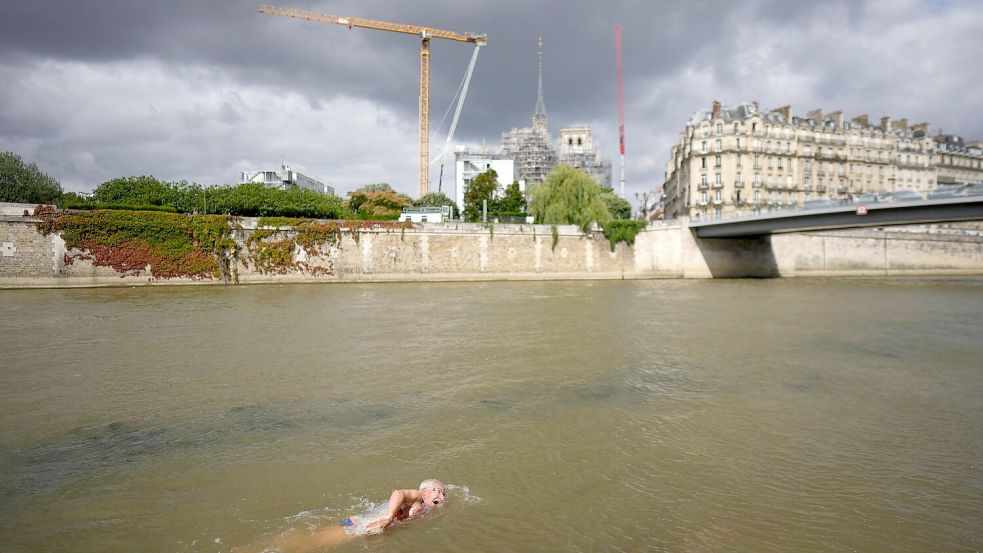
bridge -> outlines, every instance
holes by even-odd
[[[983,196],[962,196],[964,197],[863,204],[850,204],[812,209],[785,210],[758,215],[690,222],[690,228],[698,238],[741,238],[791,232],[934,223],[972,220],[983,221]]]

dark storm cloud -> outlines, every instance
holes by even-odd
[[[163,177],[227,183],[249,165],[278,162],[282,154],[344,191],[367,181],[388,180],[404,191],[414,192],[419,44],[415,37],[262,15],[257,1],[101,1],[7,0],[0,9],[0,149],[12,149],[41,164],[73,188],[84,189],[121,174],[153,172]],[[386,0],[299,1],[269,0],[273,5],[489,34],[489,44],[481,52],[455,143],[499,145],[503,131],[529,124],[536,102],[537,38],[543,36],[545,100],[552,131],[571,124],[590,124],[609,158],[617,158],[613,27],[620,22],[623,32],[630,192],[659,185],[669,147],[692,114],[717,98],[728,104],[757,99],[767,108],[791,103],[798,114],[814,108],[923,120],[971,138],[983,138],[978,91],[983,84],[973,56],[983,45],[979,32],[983,10],[978,2],[911,0],[800,2],[765,0],[747,2],[555,1],[551,2],[451,0],[417,2]],[[433,41],[431,110],[434,150],[444,143],[438,124],[459,85],[471,53],[470,45]]]

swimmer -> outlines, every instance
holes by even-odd
[[[444,503],[446,498],[443,484],[439,480],[429,479],[423,481],[417,489],[395,489],[390,496],[385,514],[366,523],[360,517],[354,516],[342,520],[340,525],[327,527],[310,534],[297,532],[292,532],[257,547],[251,547],[242,551],[298,553],[321,549],[341,544],[356,536],[382,533],[387,528],[396,523],[400,523],[417,518],[430,509]]]

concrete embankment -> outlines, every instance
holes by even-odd
[[[69,250],[58,233],[41,234],[35,218],[23,214],[34,206],[8,204],[0,207],[0,287],[59,287],[167,284],[215,284],[236,283],[432,281],[778,277],[945,275],[983,275],[983,223],[977,222],[786,234],[750,239],[696,239],[684,219],[654,223],[639,233],[633,246],[620,242],[612,252],[608,240],[599,232],[583,234],[574,226],[536,225],[424,224],[405,229],[369,228],[338,232],[333,239],[308,247],[294,246],[286,263],[275,267],[263,262],[258,246],[273,240],[289,240],[299,232],[293,227],[261,228],[257,235],[258,219],[246,218],[236,220],[235,247],[226,254],[222,276],[202,279],[181,278],[155,279],[150,269],[123,274],[109,266],[100,266],[84,252]]]

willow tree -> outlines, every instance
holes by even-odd
[[[602,197],[603,189],[586,172],[561,164],[548,174],[543,182],[532,189],[529,210],[539,224],[576,224],[582,231],[587,232],[593,222],[602,224],[613,219]]]

